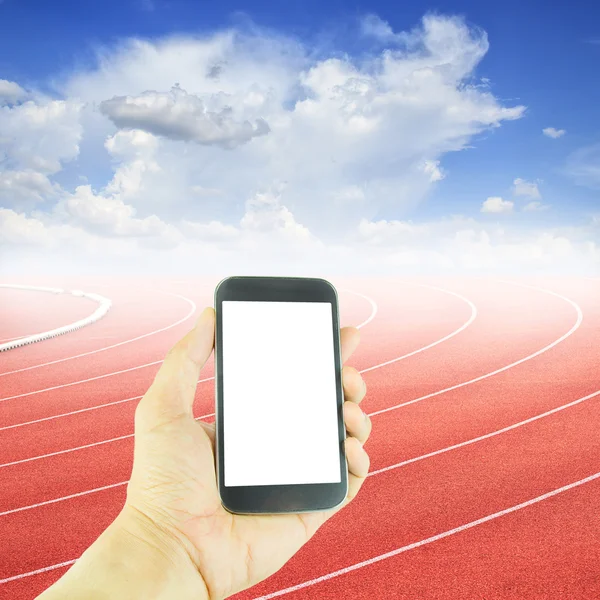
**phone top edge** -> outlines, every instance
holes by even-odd
[[[241,275],[233,275],[224,278],[217,284],[216,289],[224,283],[230,280],[249,280],[247,279],[255,280],[259,279],[270,280],[290,280],[305,281],[322,282],[334,288],[336,287],[329,281],[321,277],[291,276],[265,276],[255,275],[251,276]]]
[[[334,284],[324,278],[314,277],[291,277],[269,276],[230,276],[223,279],[216,285],[214,294],[215,306],[220,294],[230,282],[235,286],[236,282],[241,282],[245,281],[252,282],[263,282],[266,284],[275,284],[279,281],[296,282],[304,284],[310,284],[319,287],[325,287],[332,291],[337,304],[339,304],[339,297],[338,292]]]

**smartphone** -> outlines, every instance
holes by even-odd
[[[216,328],[215,342],[216,468],[221,503],[230,512],[238,514],[268,514],[310,512],[335,508],[343,502],[348,493],[348,472],[344,446],[346,434],[343,416],[343,399],[338,296],[334,286],[323,279],[282,277],[230,277],[220,282],[215,291]]]

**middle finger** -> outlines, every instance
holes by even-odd
[[[345,400],[359,404],[364,398],[366,394],[366,385],[360,374],[355,368],[348,366],[344,366],[342,370],[342,376],[344,395]]]

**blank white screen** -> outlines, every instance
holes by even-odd
[[[224,457],[224,477],[226,486],[250,486],[325,483],[340,482],[340,452],[338,430],[332,307],[331,303],[300,302],[223,301],[222,306]]]

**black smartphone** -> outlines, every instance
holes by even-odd
[[[338,299],[334,285],[322,279],[282,277],[232,277],[224,280],[217,286],[215,294],[216,326],[215,349],[216,465],[219,492],[222,504],[230,512],[238,514],[268,514],[307,512],[331,509],[341,504],[348,493],[348,473],[344,445],[346,433],[343,417],[342,370]]]

